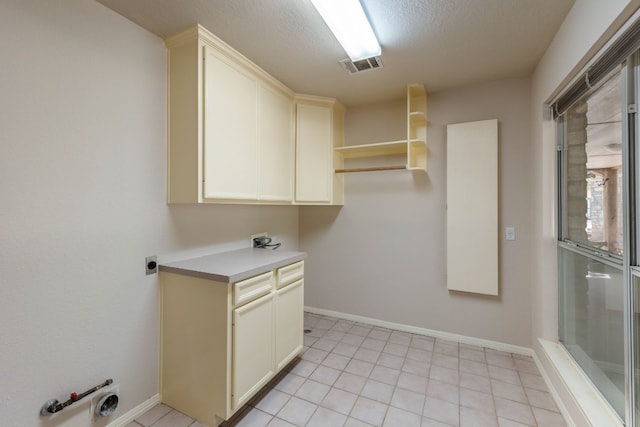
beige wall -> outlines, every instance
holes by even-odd
[[[0,2],[0,267],[0,424],[4,427],[69,427],[104,426],[104,422],[91,423],[87,402],[76,403],[57,416],[41,419],[38,412],[47,399],[65,400],[71,391],[82,391],[110,377],[120,384],[120,407],[114,416],[119,416],[158,393],[159,326],[158,307],[158,277],[144,275],[144,257],[151,254],[167,259],[248,246],[250,234],[267,230],[291,250],[297,248],[298,209],[294,207],[167,206],[165,202],[166,131],[166,53],[161,40],[92,0],[5,0]]]
[[[465,87],[428,95],[428,135],[429,157],[427,174],[404,172],[375,172],[346,175],[345,206],[341,208],[300,207],[300,247],[309,253],[306,268],[306,305],[365,317],[528,347],[531,343],[530,275],[530,188],[531,182],[529,157],[530,127],[530,79],[514,79]],[[497,298],[447,291],[445,276],[446,124],[492,119],[499,119],[500,275],[500,294]],[[400,139],[406,134],[405,103],[401,101],[347,109],[345,137],[347,144],[358,144]],[[509,243],[504,240],[504,226],[516,227],[517,240]],[[391,162],[397,159],[380,159]]]

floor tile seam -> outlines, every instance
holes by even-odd
[[[381,425],[380,423],[381,427],[384,423],[384,420],[388,412],[389,406],[389,404],[386,404],[382,402],[369,398],[365,396],[361,396],[359,393],[358,398],[362,397],[363,398],[374,401],[374,402],[379,403],[385,406],[385,412],[382,418]],[[346,416],[359,420],[367,424],[371,424],[368,421],[364,420],[353,415],[353,412],[356,406],[357,401],[358,399],[357,398],[349,413],[350,414]]]
[[[334,382],[331,384],[322,383],[334,388],[337,381],[342,373],[346,373],[362,378],[366,380],[372,380],[382,384],[392,386],[399,389],[414,392],[416,391],[398,385],[399,378],[403,373],[414,376],[418,377],[427,381],[427,386],[428,388],[429,377],[424,376],[399,370],[398,380],[397,378],[394,384],[387,383],[371,377],[371,374],[365,377],[365,376],[350,372],[345,370],[346,366],[342,369],[332,368],[340,373]],[[321,366],[328,367],[325,365],[320,364],[306,379],[310,379],[314,372]],[[386,367],[384,365],[375,365],[379,366]],[[343,389],[337,388],[341,391]]]
[[[140,415],[138,418],[140,418],[144,415],[145,415],[149,412],[154,408],[160,405],[163,405],[165,406],[170,409],[166,412],[156,420],[149,424],[148,427],[152,427],[159,421],[171,412],[175,410],[167,405],[163,404],[165,403],[160,402],[160,403],[152,408],[144,414]],[[143,427],[145,427],[146,426],[137,420],[139,419],[134,419],[134,423],[135,422]]]
[[[273,418],[277,418],[287,422],[291,424],[298,425],[292,421],[290,421],[285,418],[281,416],[279,416],[284,409],[286,405],[286,404],[279,409],[275,415],[272,415],[260,410],[259,408],[255,408],[258,410],[272,417],[272,420],[270,420],[270,423],[273,419]],[[295,397],[299,399],[308,403],[310,403],[315,406],[314,410],[313,411],[309,417],[304,423],[301,427],[307,425],[309,421],[313,418],[313,416],[317,411],[319,407],[319,405],[302,398],[301,397],[292,395],[291,397]],[[291,399],[289,399],[288,403]]]
[[[425,418],[429,418],[421,414],[417,414],[413,412],[403,409],[404,408],[393,407],[393,408],[401,410],[409,413],[413,415],[417,415],[420,419],[420,424],[421,426],[424,422]],[[384,422],[385,422],[389,413],[389,411],[388,409],[392,407],[392,406],[389,406],[382,421],[381,426],[384,426]]]
[[[493,411],[490,411],[479,408],[473,407],[463,403],[461,398],[458,404],[460,408],[464,407],[470,409],[476,410],[487,413],[494,414],[497,418],[497,410],[495,406],[495,401],[492,395],[488,395],[492,397],[492,403]],[[486,393],[478,392],[485,395],[486,395]],[[475,390],[470,390],[473,391]]]
[[[382,384],[388,385],[394,388],[394,393],[396,388],[405,389],[398,386],[398,379],[396,379],[393,384],[387,383],[371,377],[371,373],[373,372],[373,367],[371,371],[367,376],[365,376],[349,372],[344,369],[340,372],[345,372],[350,374],[356,376],[360,377],[364,379],[366,385],[366,381],[370,380],[375,381]],[[372,398],[362,395],[362,388],[357,394],[353,393],[358,397],[362,397],[384,404],[388,406],[389,404],[385,402]],[[380,366],[385,367],[382,365],[373,364],[375,366]],[[399,372],[398,378],[402,372],[400,369]],[[354,360],[353,357],[349,360]],[[360,359],[355,359],[356,361]],[[391,367],[387,369],[392,369]],[[346,390],[342,390],[345,391],[349,392]],[[363,387],[364,389],[364,384]],[[411,390],[406,390],[409,391]]]
[[[438,420],[434,418],[423,415],[422,418],[422,423],[424,423],[424,419],[432,420],[440,423],[446,426],[454,427],[450,425],[452,424],[445,423],[444,421]],[[459,418],[459,413],[458,416]],[[459,421],[458,424],[459,426]]]
[[[290,394],[276,389],[272,389],[288,396],[286,400],[276,412],[276,414],[271,414],[261,409],[256,406],[263,398],[265,398],[268,393],[264,394],[261,399],[260,399],[252,404],[251,403],[251,407],[259,410],[266,413],[271,416],[275,417],[278,412],[279,414],[280,410],[282,410],[295,394]]]
[[[459,424],[462,417],[462,408],[470,409],[493,415],[496,422],[496,426],[500,426],[499,417],[496,410],[492,413],[487,412],[479,409],[461,405],[457,405],[459,406],[458,414]],[[532,427],[536,427],[534,426],[529,426]]]
[[[422,417],[423,415],[426,404],[426,395],[423,397],[425,397],[424,402],[423,400],[421,411],[418,413],[406,408],[403,408],[393,404],[393,399],[389,402],[388,406],[403,410],[411,413],[419,415]]]
[[[151,424],[149,427],[153,427],[157,424],[163,419],[165,418],[174,411],[187,417],[193,420],[193,418],[189,417],[181,412],[175,409],[171,408],[171,410],[167,412]],[[193,422],[189,424],[190,426]]]
[[[460,405],[459,403],[457,404],[440,399],[434,398],[431,399],[436,400],[437,400],[441,402],[448,403],[454,405],[456,405],[457,409],[458,420],[458,424],[459,426],[460,418]],[[432,417],[427,416],[424,411],[427,409],[426,406],[426,400],[425,403],[422,418],[426,418],[432,420],[445,424],[450,425],[443,421]]]
[[[515,403],[518,404],[527,406],[529,408],[534,419],[534,422],[533,427],[537,426],[538,423],[533,410],[535,408],[531,405],[520,402],[511,400],[507,398],[497,397],[503,400],[507,400]],[[504,415],[500,415],[500,417],[513,421],[519,422],[520,423],[525,424],[525,421],[524,421],[520,419],[509,418],[509,417],[503,414]],[[496,414],[497,412],[497,405],[496,407]]]
[[[545,393],[549,394],[554,404],[555,409],[551,409],[544,407],[539,406],[532,403],[529,397],[526,393],[527,389],[535,391],[541,391],[529,388],[525,388],[525,398],[526,396],[528,403],[529,401],[528,406],[530,406],[533,410],[533,408],[540,409],[559,414],[561,415],[559,408],[558,409],[557,404],[551,395],[547,392]],[[504,398],[508,400],[510,399],[506,398]],[[523,402],[519,402],[517,403],[521,403]]]
[[[464,389],[484,394],[490,396],[492,400],[493,408],[496,419],[497,421],[498,413],[495,400],[496,396],[493,393],[493,385],[490,378],[489,380],[489,392],[487,392],[471,389],[460,384],[459,385],[459,401],[458,406],[461,407],[463,406],[469,408],[467,405],[463,405],[461,397],[462,393],[462,389]],[[474,407],[470,409],[475,409]]]
[[[429,352],[433,352],[433,348],[432,350],[428,350],[418,347],[411,345],[411,341],[409,344],[399,343],[398,343],[391,341],[390,337],[386,339],[381,339],[377,337],[371,336],[370,335],[370,334],[365,335],[361,335],[353,334],[366,339],[372,339],[378,341],[384,342],[385,344],[389,344],[389,343],[402,346],[407,347],[407,349],[413,348],[417,350],[421,350]],[[339,341],[340,342],[344,342],[344,337]],[[359,343],[361,344],[357,347],[362,347],[362,343]],[[321,338],[326,332],[322,334]],[[345,332],[345,334],[347,333],[349,332]]]
[[[525,398],[530,408],[532,408],[532,414],[533,412],[533,407],[534,407],[531,403],[529,396],[526,391],[528,388],[529,387],[525,387],[524,382],[523,384],[522,378],[519,371],[518,372],[518,378],[524,391]],[[554,403],[555,403],[557,407],[557,404],[554,399]]]
[[[548,410],[549,409],[539,407],[531,404],[528,402],[528,398],[526,403],[521,401],[512,399],[508,397],[496,395],[492,393],[493,398],[495,403],[495,398],[498,398],[504,400],[508,400],[508,401],[528,406],[533,409],[534,408],[544,409]],[[555,412],[560,413],[557,411],[552,411],[550,412]]]
[[[296,398],[312,404],[316,406],[320,406],[321,404],[322,403],[317,403],[297,394],[294,394],[290,396],[292,397],[296,397]],[[330,390],[328,390],[322,397],[321,402],[325,399]],[[284,404],[283,407],[284,409]]]
[[[537,427],[538,425],[537,419],[535,419],[535,415],[532,414],[534,418],[534,424],[529,424],[525,421],[521,419],[513,419],[516,417],[513,417],[507,414],[499,415],[499,418],[502,418],[509,421],[515,422],[531,427]]]

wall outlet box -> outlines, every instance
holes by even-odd
[[[268,232],[261,232],[263,233],[259,233],[251,235],[250,242],[250,247],[253,248],[255,247],[254,240],[255,238],[264,237],[268,237]]]
[[[149,275],[157,273],[157,256],[149,256],[145,258],[145,267],[146,275]]]

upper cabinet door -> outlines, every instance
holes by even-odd
[[[302,203],[310,202],[331,203],[331,189],[333,173],[332,166],[333,145],[332,140],[332,116],[331,109],[323,106],[297,104],[297,137],[296,168],[296,202]]]
[[[265,84],[261,84],[259,95],[259,121],[258,194],[260,200],[277,201],[291,201],[293,189],[293,155],[294,151],[293,118],[293,101],[291,97]]]
[[[204,90],[203,133],[204,141],[203,152],[204,183],[203,188],[204,198],[233,199],[258,199],[257,147],[258,141],[258,83],[256,78],[215,53],[214,49],[204,46]]]

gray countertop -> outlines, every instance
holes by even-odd
[[[220,282],[229,283],[235,282],[305,259],[307,254],[303,252],[247,248],[238,250],[194,258],[181,261],[159,264],[159,271],[186,275],[208,279]]]

